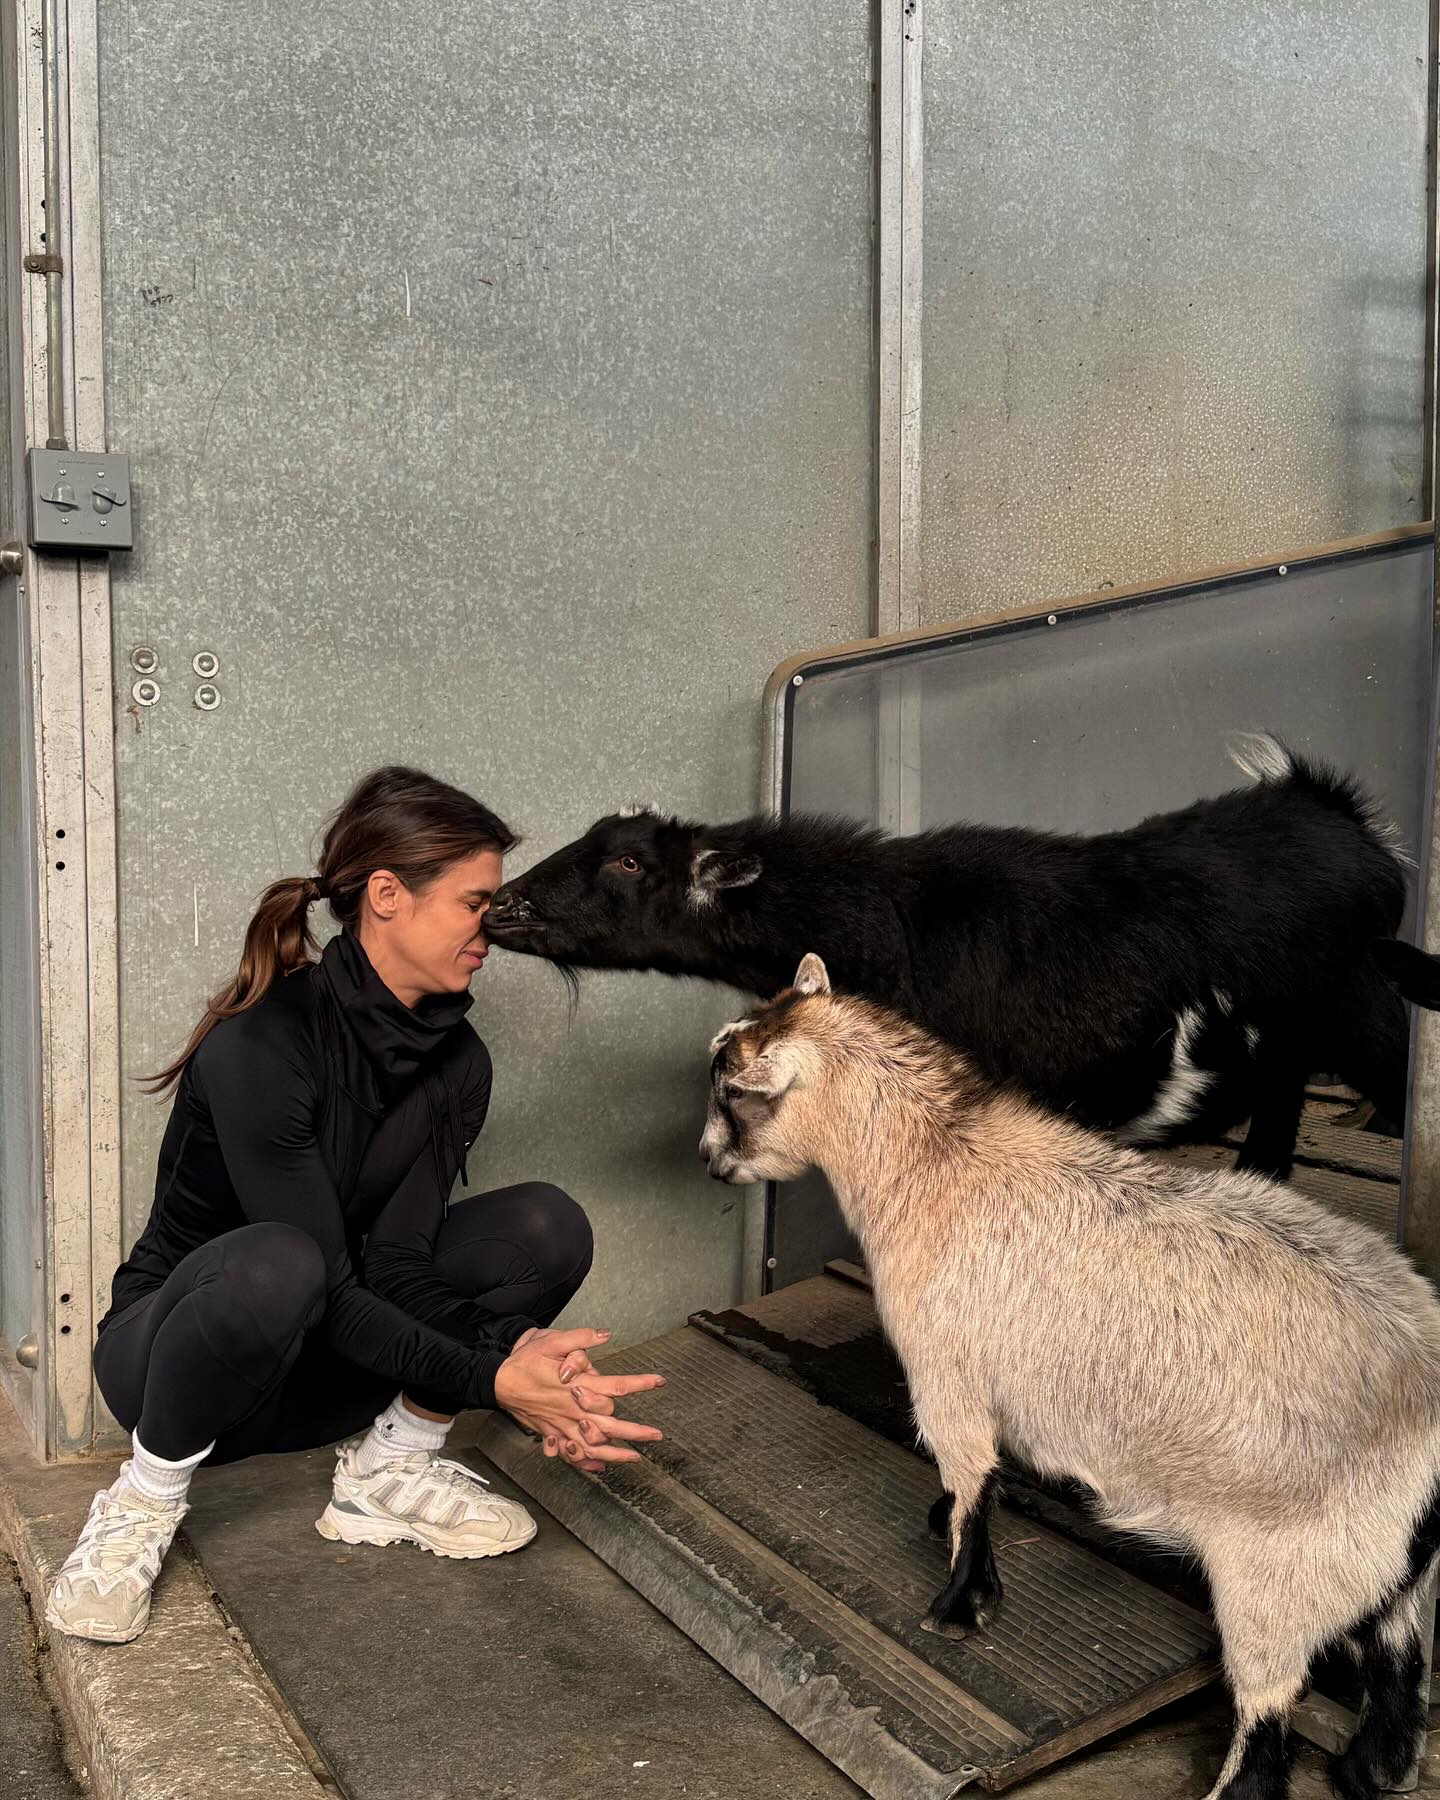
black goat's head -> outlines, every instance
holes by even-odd
[[[711,828],[642,808],[601,818],[586,833],[500,889],[485,919],[487,937],[502,947],[576,968],[662,968],[695,947],[729,890],[750,886],[761,875],[761,859],[739,840],[737,826]]]

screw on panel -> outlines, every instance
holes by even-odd
[[[221,699],[220,691],[212,684],[205,683],[195,689],[194,698],[194,705],[201,710],[214,710],[219,706]]]
[[[797,687],[803,685],[804,679],[803,675],[798,674],[793,677],[793,685]]]
[[[129,658],[132,669],[139,674],[152,674],[158,666],[158,655],[153,647],[146,645],[133,647]]]
[[[192,660],[192,668],[195,674],[208,681],[219,673],[220,663],[217,655],[208,651],[202,651],[195,654]]]
[[[158,683],[150,679],[141,679],[134,683],[132,689],[132,698],[139,705],[148,707],[155,705],[160,697],[160,688]]]
[[[1277,573],[1281,576],[1285,576],[1288,572],[1288,566],[1283,564],[1278,567]]]
[[[777,1258],[772,1256],[766,1259],[766,1268],[773,1271],[778,1265]]]
[[[1058,623],[1058,615],[1053,613],[1047,616],[1047,625],[1054,626]]]

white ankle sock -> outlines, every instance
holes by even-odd
[[[444,1445],[451,1422],[422,1418],[405,1407],[399,1395],[378,1416],[356,1449],[355,1455],[358,1472],[363,1475],[373,1473],[390,1462],[419,1450],[438,1452]]]
[[[184,1501],[195,1468],[214,1450],[214,1442],[191,1457],[177,1461],[167,1461],[146,1450],[137,1436],[132,1436],[132,1456],[122,1466],[112,1491],[125,1482],[148,1499],[167,1502]]]

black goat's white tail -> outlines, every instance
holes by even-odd
[[[1286,746],[1273,734],[1246,732],[1232,735],[1228,745],[1230,760],[1252,781],[1278,783],[1288,779],[1295,773],[1296,759]]]
[[[1319,760],[1293,751],[1272,733],[1236,733],[1227,741],[1231,761],[1256,784],[1280,785],[1289,781],[1308,788],[1325,804],[1354,817],[1392,858],[1408,869],[1418,866],[1400,831],[1382,807],[1357,779]]]

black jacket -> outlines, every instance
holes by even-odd
[[[414,1010],[404,1006],[377,977],[356,937],[347,931],[328,943],[318,963],[278,981],[256,1007],[211,1029],[182,1075],[160,1151],[155,1200],[146,1227],[113,1281],[111,1316],[157,1286],[189,1251],[226,1231],[260,1221],[284,1222],[305,1230],[325,1252],[328,1294],[322,1332],[336,1354],[402,1385],[462,1394],[470,1406],[492,1407],[494,1373],[530,1319],[497,1316],[447,1286],[434,1269],[434,1246],[454,1180],[484,1122],[492,1084],[489,1052],[464,1020],[469,994],[425,997]]]

